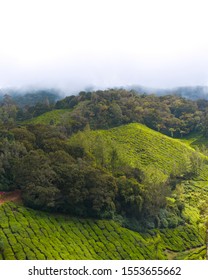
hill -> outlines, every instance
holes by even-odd
[[[145,170],[149,166],[153,166],[166,174],[176,173],[180,171],[182,176],[182,174],[187,167],[189,170],[191,164],[190,157],[195,150],[185,143],[177,139],[174,139],[153,130],[141,124],[133,123],[132,124],[121,126],[107,130],[101,130],[91,131],[87,130],[74,135],[69,141],[71,143],[78,143],[90,152],[96,157],[97,148],[103,149],[103,160],[107,166],[110,164],[112,150],[115,149],[118,155],[119,159],[122,163],[131,165],[133,167],[140,167]],[[200,158],[205,158],[204,154],[199,154]]]
[[[207,154],[194,149],[197,139],[203,139],[200,134],[188,139],[174,139],[153,130],[141,124],[134,123],[107,130],[98,130],[94,131],[86,130],[75,135],[68,141],[73,144],[78,143],[84,147],[95,158],[98,165],[101,164],[107,168],[112,169],[112,153],[116,151],[117,157],[117,172],[120,173],[125,166],[130,164],[133,168],[138,168],[144,172],[149,179],[152,175],[152,180],[157,181],[161,173],[171,177],[175,177],[171,186],[172,192],[170,200],[174,201],[171,207],[173,207],[176,196],[180,195],[180,202],[183,202],[183,206],[182,217],[185,217],[194,224],[201,223],[202,227],[207,218],[206,204],[208,201],[208,175]],[[157,216],[162,224],[163,218],[167,219],[167,215],[163,211]],[[150,179],[148,184],[149,190],[152,183]],[[169,209],[173,216],[172,210]],[[159,191],[155,198],[160,193]]]
[[[39,116],[35,117],[34,118],[24,122],[24,124],[36,124],[51,125],[49,124],[57,125],[61,124],[64,120],[65,119],[70,117],[70,109],[54,109],[54,110],[44,113]]]
[[[188,86],[169,88],[152,88],[136,85],[131,85],[133,86],[124,87],[125,89],[130,90],[134,90],[139,93],[153,94],[157,94],[158,96],[162,96],[170,94],[171,95],[176,95],[189,99],[194,100],[203,99],[208,100],[208,87],[206,86]]]
[[[60,91],[53,89],[39,89],[41,90],[36,89],[32,90],[33,89],[23,89],[25,90],[14,89],[10,88],[12,89],[0,89],[0,102],[3,101],[4,94],[10,96],[13,101],[14,102],[15,102],[18,107],[33,106],[37,104],[38,103],[45,103],[46,101],[50,104],[54,103],[61,98],[61,94]]]
[[[203,149],[199,150],[194,147],[200,136],[200,142],[206,141],[206,103],[189,101],[176,96],[167,96],[163,97],[140,95],[122,90],[109,90],[94,92],[82,92],[76,96],[69,96],[53,105],[48,106],[48,102],[19,110],[9,96],[5,96],[0,109],[1,126],[0,143],[0,190],[9,192],[18,189],[21,196],[12,204],[2,197],[0,209],[3,219],[0,225],[2,232],[0,239],[0,249],[2,258],[35,258],[39,259],[56,258],[79,258],[112,259],[134,258],[145,259],[153,258],[168,259],[205,258],[204,242],[208,213],[207,207],[208,199],[208,172],[207,155]],[[50,248],[50,239],[55,238],[57,244],[63,243],[63,255],[58,254],[58,247]],[[103,232],[110,231],[103,236],[98,230],[94,235],[96,224],[101,224]],[[26,246],[30,248],[30,243],[36,242],[32,248],[24,251],[24,238],[28,238]],[[92,239],[92,244],[87,241],[83,243],[84,237],[79,231]],[[77,235],[76,244],[72,242],[74,227]],[[42,244],[40,253],[37,246],[38,241]],[[68,236],[68,240],[63,230],[66,225]],[[126,238],[132,242],[124,242],[119,237]],[[45,251],[48,247],[52,253],[48,255]],[[108,230],[109,224],[113,227],[113,231]],[[113,253],[108,252],[108,243]],[[149,248],[156,253],[150,255]],[[27,227],[36,233],[28,232]],[[15,246],[16,241],[23,245]],[[117,244],[116,250],[111,244]],[[72,245],[74,252],[68,249]],[[173,139],[178,135],[181,139]],[[191,133],[196,134],[191,139]],[[136,241],[131,238],[133,234]],[[124,249],[126,245],[129,249]],[[78,254],[73,253],[77,250]]]
[[[201,100],[193,101],[174,95],[157,96],[153,94],[147,95],[142,93],[138,94],[134,91],[129,91],[121,89],[111,89],[106,91],[86,92],[81,92],[77,95],[68,96],[61,100],[58,100],[55,104],[49,100],[49,97],[43,95],[43,99],[34,105],[22,106],[18,107],[14,100],[9,96],[4,96],[3,100],[0,104],[0,117],[4,125],[10,124],[15,122],[22,123],[22,121],[41,123],[46,123],[49,121],[50,124],[56,123],[57,118],[59,119],[58,124],[66,128],[68,135],[83,129],[88,123],[91,129],[107,129],[134,122],[141,123],[155,130],[167,135],[177,137],[183,137],[193,132],[202,133],[206,136],[207,132],[207,120],[206,109],[208,106],[208,100]],[[59,114],[57,109],[69,109],[70,113],[63,119],[58,117]],[[33,97],[38,100],[40,96],[38,94]],[[50,111],[51,115],[43,114]],[[34,118],[40,116],[39,120]],[[28,97],[33,95],[28,94]]]

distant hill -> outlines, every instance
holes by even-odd
[[[0,101],[3,100],[3,96],[6,94],[10,95],[18,107],[30,106],[34,106],[38,103],[43,103],[48,102],[49,104],[53,104],[58,100],[61,98],[61,94],[58,90],[52,89],[47,89],[22,91],[18,90],[10,89],[1,89],[0,92]]]
[[[26,90],[10,89],[0,89],[0,101],[2,100],[4,95],[7,94],[11,96],[15,102],[19,107],[24,107],[25,105],[32,106],[38,103],[43,103],[47,97],[50,103],[54,103],[61,99],[65,96],[70,96],[74,94],[78,96],[79,92],[74,93],[67,90],[67,92],[64,92],[57,89],[30,89]],[[113,87],[111,88],[116,90],[120,89],[124,89],[128,91],[134,91],[139,94],[154,94],[159,96],[172,95],[176,95],[187,99],[194,100],[203,99],[208,100],[208,86],[185,86],[169,88],[159,88],[147,87],[139,85],[128,85],[130,86]],[[96,92],[97,89],[93,87],[84,88],[85,92]]]
[[[134,85],[125,87],[124,88],[128,90],[133,90],[137,92],[138,93],[155,94],[161,96],[167,95],[168,94],[175,95],[187,98],[192,100],[203,99],[208,100],[208,86],[188,86],[169,88],[157,88],[145,87],[138,85]]]

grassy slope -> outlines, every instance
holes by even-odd
[[[56,109],[58,110],[53,110],[45,113],[39,116],[25,122],[23,123],[28,124],[40,124],[49,125],[52,120],[54,123],[55,124],[59,124],[64,117],[67,117],[70,111],[69,109]]]
[[[89,150],[93,151],[96,147],[95,143],[100,141],[104,145],[105,153],[109,155],[112,147],[115,147],[122,162],[129,164],[134,167],[139,166],[145,168],[150,165],[160,169],[161,170],[166,173],[174,172],[174,169],[179,168],[187,162],[188,165],[188,156],[195,150],[179,140],[171,138],[153,130],[141,124],[134,123],[107,130],[91,131],[86,131],[75,136],[69,141],[76,142],[83,141],[83,144],[89,146]],[[107,161],[111,159],[106,158]]]
[[[204,231],[192,226],[181,227],[171,230],[170,229],[159,231],[155,230],[145,234],[140,234],[121,227],[118,223],[112,221],[102,220],[80,219],[62,215],[56,215],[32,210],[10,202],[0,206],[0,235],[3,240],[5,249],[0,255],[0,259],[5,259],[9,260],[14,259],[30,259],[34,260],[37,259],[41,260],[46,259],[95,259],[156,259],[181,258],[194,259],[203,258],[205,254],[204,237]]]
[[[63,123],[67,120],[70,123],[72,121],[70,117],[72,113],[76,115],[76,110],[80,111],[83,107],[84,108],[89,101],[82,101],[72,109],[55,109],[51,111],[45,113],[37,117],[35,117],[32,119],[25,121],[24,124],[40,124],[49,125],[53,120],[53,124],[57,125],[61,123]]]
[[[192,143],[196,143],[197,138],[185,139],[182,140],[169,137],[151,129],[141,124],[135,123],[125,125],[107,130],[87,131],[78,133],[69,141],[76,143],[82,142],[83,145],[88,147],[88,148],[92,153],[96,148],[96,141],[99,146],[101,142],[104,148],[105,160],[108,164],[110,160],[110,154],[113,147],[115,147],[122,162],[135,167],[139,167],[145,169],[149,166],[153,166],[166,174],[175,173],[182,175],[183,171],[190,168],[190,156],[195,150],[196,145]],[[201,170],[197,180],[208,181],[208,164],[205,164]],[[208,163],[208,157],[198,151],[200,156]],[[202,139],[200,135],[198,139]]]

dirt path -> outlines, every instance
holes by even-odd
[[[0,205],[1,205],[6,202],[8,201],[12,201],[21,202],[21,191],[19,190],[14,190],[16,191],[8,192],[0,192]]]

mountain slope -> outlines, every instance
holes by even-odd
[[[131,165],[133,167],[141,167],[145,170],[149,165],[159,169],[166,174],[175,173],[180,169],[182,173],[185,166],[189,166],[190,162],[189,157],[194,151],[194,149],[179,140],[171,138],[153,130],[141,124],[135,123],[131,124],[122,126],[107,130],[88,131],[80,132],[72,137],[70,142],[79,143],[81,144],[95,155],[98,146],[103,146],[105,160],[107,164],[110,162],[110,157],[112,149],[116,149],[121,162]]]

